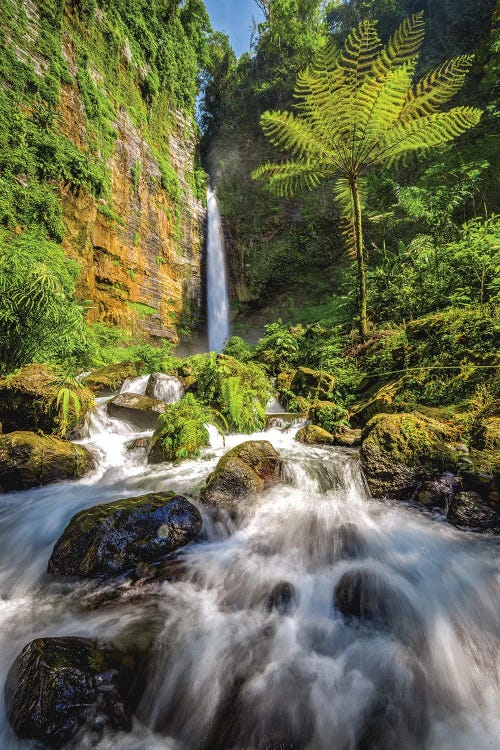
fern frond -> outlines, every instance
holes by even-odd
[[[376,29],[376,23],[369,20],[363,20],[356,28],[352,30],[345,42],[344,47],[341,53],[340,60],[347,82],[353,91],[361,85],[365,76],[371,69],[381,50],[381,42]]]
[[[328,168],[321,162],[288,160],[280,163],[266,163],[252,173],[252,179],[268,179],[269,188],[274,195],[283,198],[289,198],[294,196],[302,189],[313,189],[317,187],[322,179],[329,177],[335,172],[334,168]]]
[[[271,111],[263,114],[261,118],[262,128],[272,144],[290,152],[297,157],[307,156],[331,162],[335,162],[335,156],[330,149],[328,144],[309,125],[303,118],[299,118],[288,112],[281,112]]]
[[[402,22],[389,41],[381,51],[374,62],[372,70],[372,74],[376,77],[380,77],[384,79],[395,66],[406,64],[410,70],[414,69],[424,39],[425,27],[424,15],[423,11],[414,14]]]
[[[407,122],[416,117],[432,114],[443,104],[449,101],[461,88],[474,59],[474,55],[463,55],[447,61],[424,77],[412,88],[407,93],[407,97],[399,118],[401,122]]]
[[[435,113],[409,122],[394,125],[381,140],[378,150],[372,157],[373,163],[383,163],[389,166],[401,160],[407,152],[424,151],[429,148],[441,145],[459,136],[470,128],[478,124],[482,114],[481,110],[471,107],[457,107],[447,112]]]

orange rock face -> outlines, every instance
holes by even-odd
[[[203,239],[204,206],[196,197],[192,186],[197,138],[192,120],[180,111],[169,111],[169,152],[166,156],[177,174],[181,191],[181,200],[176,202],[162,186],[160,166],[151,148],[141,135],[124,108],[119,109],[114,127],[118,135],[113,153],[107,162],[112,193],[106,205],[112,211],[103,212],[104,203],[83,192],[76,193],[64,187],[60,188],[66,232],[63,245],[68,255],[78,261],[82,268],[78,286],[79,298],[89,302],[89,321],[116,325],[132,334],[142,333],[157,338],[177,339],[177,327],[180,321],[196,319],[201,307],[201,255]],[[62,87],[59,109],[61,131],[82,149],[86,144],[85,111],[76,80],[76,68],[70,43],[65,43],[64,53],[75,79],[73,84]]]

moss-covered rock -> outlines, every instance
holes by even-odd
[[[310,424],[302,428],[298,431],[295,438],[297,441],[307,445],[333,445],[333,435],[320,427]]]
[[[281,461],[278,453],[268,441],[248,441],[234,448],[221,458],[215,470],[209,477],[201,495],[201,500],[206,503],[212,504],[231,512],[236,512],[244,502],[253,496],[262,492],[266,487],[278,480],[280,471]]]
[[[334,391],[335,382],[333,376],[327,372],[314,370],[306,367],[299,367],[294,374],[290,384],[290,390],[297,396],[301,396],[311,400],[326,400],[330,398]]]
[[[359,429],[352,429],[346,426],[343,426],[336,430],[334,436],[334,445],[345,447],[356,447],[361,445],[362,439],[362,431]]]
[[[40,430],[48,435],[61,433],[64,421],[57,403],[58,392],[63,387],[74,392],[80,405],[79,414],[75,408],[75,404],[70,400],[67,422],[64,426],[64,431],[69,433],[77,427],[94,404],[94,395],[87,387],[80,387],[64,381],[56,371],[44,364],[32,364],[23,368],[16,373],[0,380],[0,419],[5,433],[28,430]]]
[[[119,389],[128,378],[136,378],[140,373],[142,363],[138,361],[130,361],[113,364],[96,370],[92,372],[84,378],[83,383],[96,394],[109,394],[114,392]]]
[[[54,575],[87,578],[116,575],[131,569],[144,562],[153,562],[160,559],[192,541],[201,532],[202,520],[199,511],[183,497],[170,493],[157,493],[92,507],[82,511],[74,516],[55,545],[48,564],[48,571]]]
[[[474,447],[475,447],[481,450],[496,451],[500,451],[500,417],[496,416],[491,416],[480,421],[475,431],[474,438]]]
[[[127,689],[133,678],[130,668],[124,667],[120,654],[112,648],[90,639],[71,637],[58,638],[40,638],[29,643],[18,656],[9,671],[5,688],[6,709],[9,722],[19,737],[42,741],[52,747],[61,747],[73,737],[82,727],[99,732],[107,728],[114,730],[129,731],[132,727],[132,718],[127,699]]]
[[[436,469],[454,468],[458,456],[450,444],[452,436],[448,426],[417,413],[379,414],[369,422],[362,434],[361,462],[371,492],[374,497],[391,496],[400,499],[408,498],[424,478],[428,478],[429,471]]]
[[[157,429],[160,423],[159,418],[160,414],[165,413],[167,406],[164,402],[138,394],[124,393],[118,395],[109,401],[106,408],[109,416],[126,421],[141,430]]]
[[[0,437],[0,491],[4,492],[28,489],[39,486],[50,484],[57,481],[81,478],[94,468],[94,460],[91,454],[81,446],[60,440],[52,436],[39,435],[32,432],[14,432]]]

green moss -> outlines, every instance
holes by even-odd
[[[152,315],[157,314],[157,309],[142,303],[128,302],[128,307],[136,313],[139,319],[143,319],[147,317]]]

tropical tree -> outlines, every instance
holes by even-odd
[[[362,217],[367,174],[370,170],[390,167],[402,161],[412,152],[423,152],[452,140],[479,122],[482,112],[477,108],[461,106],[444,111],[438,111],[462,86],[473,59],[469,54],[453,58],[413,83],[424,34],[424,13],[417,13],[404,21],[384,47],[380,41],[376,21],[364,20],[350,33],[342,49],[338,51],[330,41],[316,55],[311,65],[298,76],[295,91],[297,115],[284,111],[267,111],[261,118],[262,129],[272,143],[289,153],[289,157],[277,163],[266,163],[253,173],[255,179],[267,179],[271,190],[280,197],[290,197],[303,188],[314,189],[321,181],[336,178],[333,197],[341,207],[349,243],[357,262],[360,334],[364,339],[367,334],[367,304]]]

